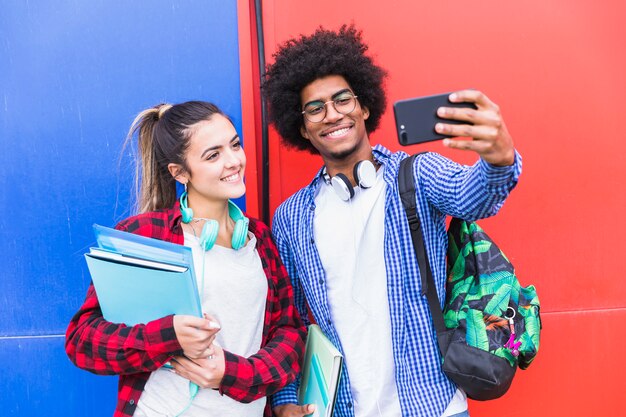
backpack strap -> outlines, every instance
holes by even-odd
[[[421,295],[426,295],[431,314],[436,332],[440,334],[446,330],[443,313],[441,307],[437,294],[435,284],[425,248],[425,246],[420,219],[418,217],[413,169],[415,158],[422,153],[418,153],[402,160],[400,166],[398,177],[399,193],[409,224],[413,246],[417,258],[421,281]],[[445,353],[447,346],[440,346],[440,351]]]

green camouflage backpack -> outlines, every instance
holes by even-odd
[[[537,354],[541,326],[539,312],[540,306],[538,297],[534,286],[521,287],[513,267],[504,254],[476,222],[468,222],[455,218],[451,222],[448,232],[449,243],[448,254],[448,277],[446,285],[446,302],[444,310],[445,325],[449,329],[455,328],[464,329],[467,343],[507,360],[511,366],[517,365],[522,369],[526,369]],[[511,322],[513,326],[515,337],[511,340]]]
[[[504,254],[482,229],[475,223],[453,218],[448,229],[449,244],[447,261],[448,267],[445,305],[442,313],[434,282],[424,246],[421,224],[416,210],[415,189],[413,174],[413,160],[417,155],[402,160],[398,180],[400,195],[407,217],[422,279],[422,291],[428,301],[442,358],[442,368],[446,375],[475,400],[487,400],[501,397],[509,388],[517,368],[526,369],[537,354],[541,327],[539,312],[540,305],[534,286],[521,287],[512,265]]]

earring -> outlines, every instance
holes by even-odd
[[[193,211],[192,209],[188,207],[187,199],[187,195],[186,184],[184,184],[185,186],[185,190],[181,195],[179,201],[180,205],[180,209],[182,216],[182,221],[185,223],[190,223],[193,218]]]

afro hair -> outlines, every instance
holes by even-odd
[[[268,65],[262,88],[269,107],[269,121],[273,124],[287,146],[317,154],[317,150],[301,135],[300,130],[303,125],[303,118],[301,111],[300,93],[309,84],[317,79],[332,75],[343,76],[357,96],[361,106],[367,107],[370,113],[369,118],[364,122],[368,133],[375,131],[386,106],[386,95],[383,87],[386,71],[374,63],[371,57],[366,55],[368,47],[362,40],[361,32],[352,25],[343,25],[337,32],[325,29],[320,26],[312,35],[292,39],[282,44],[274,55],[275,63]]]

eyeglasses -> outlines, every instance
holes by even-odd
[[[350,113],[355,109],[357,96],[348,91],[339,93],[336,97],[326,102],[318,101],[311,102],[307,104],[302,112],[301,112],[307,120],[313,123],[317,123],[321,122],[325,119],[327,111],[325,106],[330,102],[338,113],[345,115]]]

